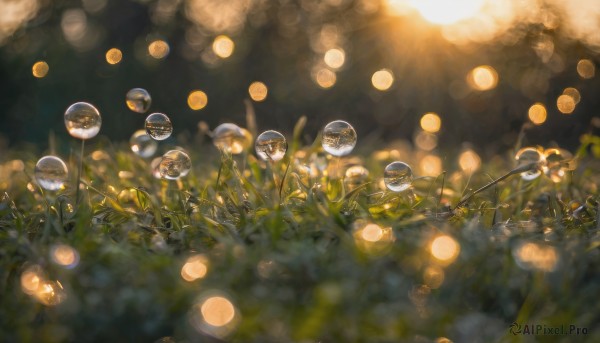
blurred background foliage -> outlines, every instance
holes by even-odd
[[[42,150],[47,149],[49,132],[66,139],[62,115],[71,102],[87,101],[96,105],[104,116],[101,134],[115,140],[125,140],[143,124],[144,116],[130,112],[124,102],[125,92],[134,87],[147,88],[154,100],[150,111],[168,113],[174,124],[176,137],[189,139],[198,134],[198,121],[208,122],[210,129],[227,120],[243,124],[249,84],[259,80],[269,88],[266,100],[254,103],[259,129],[274,128],[288,134],[300,116],[308,116],[307,132],[314,136],[319,128],[332,119],[344,119],[354,124],[360,137],[372,135],[388,142],[400,139],[412,142],[419,130],[419,120],[425,112],[436,112],[442,120],[438,142],[455,147],[470,141],[481,153],[490,155],[514,146],[519,132],[525,123],[527,144],[557,144],[574,150],[581,134],[598,129],[599,79],[594,76],[600,50],[600,4],[596,1],[503,1],[462,0],[449,5],[439,1],[383,0],[272,1],[262,0],[77,0],[0,0],[0,146],[5,149],[32,142]],[[567,86],[576,88],[581,99],[569,116],[557,109],[557,100]],[[537,102],[544,104],[548,119],[540,126],[529,125],[528,109]],[[374,88],[372,75],[383,68],[390,74],[394,77],[390,88],[384,91]],[[209,101],[200,111],[188,106],[188,96],[192,90],[202,90]],[[469,73],[478,66],[490,66],[491,73],[480,75],[488,85],[469,84]],[[42,60],[48,67],[33,65]]]

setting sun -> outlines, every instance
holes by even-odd
[[[452,1],[442,0],[409,0],[409,5],[417,10],[421,15],[425,19],[433,24],[446,25],[452,24],[462,20],[471,18],[477,14],[486,0],[456,0]]]

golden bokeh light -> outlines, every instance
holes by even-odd
[[[562,94],[572,97],[575,104],[576,105],[580,102],[581,98],[580,92],[575,88],[571,87],[568,87],[564,89]]]
[[[443,269],[438,266],[433,265],[426,268],[423,273],[423,279],[425,284],[432,289],[436,289],[440,287],[443,283],[445,277],[445,273]]]
[[[183,266],[182,266],[180,274],[183,279],[188,282],[192,282],[198,279],[204,278],[208,271],[208,259],[203,255],[195,255],[188,258]]]
[[[450,236],[446,235],[442,235],[435,238],[431,243],[430,247],[430,251],[433,257],[442,262],[446,263],[450,263],[456,259],[460,252],[460,245],[455,239]]]
[[[583,59],[578,62],[577,67],[577,71],[581,78],[588,79],[593,78],[595,75],[595,65],[591,60],[587,59]]]
[[[26,269],[21,275],[20,281],[21,283],[21,287],[24,293],[31,295],[35,293],[38,289],[43,281],[42,269],[37,264]]]
[[[426,155],[421,159],[419,163],[419,167],[423,176],[439,176],[442,172],[442,162],[441,158],[435,155]]]
[[[43,78],[48,74],[49,70],[49,65],[44,61],[37,61],[32,67],[32,73],[34,77],[39,78]]]
[[[487,65],[483,65],[475,68],[471,70],[467,76],[467,83],[474,89],[480,91],[485,91],[490,90],[496,87],[498,82],[498,75],[496,71],[493,67]]]
[[[361,235],[362,239],[368,242],[376,242],[380,240],[383,236],[383,231],[381,227],[376,224],[370,224],[366,225],[362,230]]]
[[[530,107],[528,111],[528,116],[532,123],[536,125],[541,125],[546,121],[547,117],[547,111],[544,105],[540,103],[536,103]]]
[[[153,58],[158,59],[162,59],[166,57],[169,53],[170,52],[170,48],[167,42],[162,40],[155,40],[148,45],[148,52]]]
[[[393,85],[394,81],[394,76],[391,70],[387,69],[382,69],[375,72],[372,76],[371,81],[374,88],[381,91],[385,91],[389,89]]]
[[[252,83],[249,87],[248,91],[250,96],[253,101],[259,102],[263,101],[267,98],[268,92],[268,88],[263,82],[257,81]]]
[[[425,113],[427,114],[423,115],[420,121],[421,128],[425,131],[431,133],[435,133],[439,131],[441,127],[441,118],[435,113]]]
[[[206,107],[208,102],[208,98],[205,92],[204,92],[200,90],[194,90],[189,93],[187,101],[189,107],[193,110],[200,110]]]
[[[212,46],[213,52],[219,57],[223,59],[230,57],[233,53],[235,45],[232,39],[225,35],[218,35],[214,40]]]
[[[231,302],[226,298],[222,296],[214,296],[206,299],[202,304],[200,310],[204,321],[210,325],[218,327],[225,326],[230,323],[231,323],[235,316],[236,312],[235,308]]]
[[[534,269],[546,272],[550,272],[555,270],[558,262],[558,254],[555,248],[551,246],[528,242],[520,245],[515,249],[513,251],[513,255],[518,265],[524,269]]]
[[[331,68],[335,69],[339,69],[340,68],[344,65],[345,61],[345,54],[344,50],[337,48],[333,48],[335,49],[330,49],[326,52],[324,56],[324,60],[325,64]]]
[[[409,0],[407,4],[417,10],[422,17],[432,24],[443,25],[449,25],[476,16],[484,4],[485,0],[455,0],[451,1],[443,0]],[[391,0],[392,4],[395,2]]]
[[[468,149],[461,153],[458,160],[459,166],[463,171],[468,172],[472,172],[476,171],[480,168],[481,164],[481,159],[478,154],[474,150]]]
[[[39,302],[47,306],[54,306],[59,304],[63,302],[66,298],[66,293],[62,285],[59,281],[51,281],[43,280],[37,290],[33,295]]]
[[[322,88],[326,89],[330,88],[334,86],[337,80],[337,76],[336,76],[335,72],[332,71],[326,68],[322,68],[317,70],[317,71],[313,73],[313,77],[318,86]]]
[[[438,143],[437,135],[423,131],[419,131],[415,137],[414,140],[415,145],[420,149],[426,151],[430,151],[436,148]]]
[[[73,248],[69,246],[64,244],[60,244],[52,247],[51,252],[51,258],[53,262],[64,267],[69,268],[73,268],[77,266],[79,262],[79,253]]]
[[[560,112],[564,114],[571,114],[575,110],[576,104],[575,100],[570,95],[562,94],[557,99],[557,107]]]
[[[121,50],[117,48],[111,48],[106,52],[105,57],[108,64],[114,65],[120,63],[122,59],[123,55]]]

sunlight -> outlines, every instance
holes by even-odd
[[[486,0],[456,0],[452,1],[442,0],[410,0],[409,5],[414,8],[428,21],[434,24],[443,25],[447,25],[455,23],[462,20],[471,18],[477,15],[485,1]]]

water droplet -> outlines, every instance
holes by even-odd
[[[364,167],[360,165],[355,165],[348,168],[345,173],[345,177],[344,181],[348,189],[351,190],[367,182],[369,175],[369,171]]]
[[[244,149],[246,138],[244,135],[244,133],[240,127],[234,124],[230,123],[225,123],[216,127],[213,133],[213,144],[220,150],[228,153],[235,154],[239,154],[244,151]]]
[[[151,103],[151,97],[147,90],[140,88],[133,88],[127,92],[126,97],[126,104],[128,108],[132,111],[139,113],[143,113],[147,112],[150,107]]]
[[[529,170],[521,173],[522,180],[530,181],[535,179],[541,175],[541,171],[540,166],[544,163],[545,159],[541,151],[535,148],[531,147],[526,147],[521,149],[516,153],[515,158],[518,163],[517,167],[532,164],[536,164]]]
[[[345,121],[337,120],[326,125],[323,131],[322,145],[325,151],[335,156],[342,156],[350,154],[356,145],[357,139],[357,135],[353,127]]]
[[[44,156],[36,164],[34,172],[35,177],[39,185],[44,189],[54,191],[60,189],[66,183],[68,176],[68,170],[66,164],[59,158],[55,156]]]
[[[571,153],[563,149],[555,148],[551,148],[544,151],[544,155],[546,162],[543,168],[544,173],[555,183],[561,182],[566,174],[566,171],[569,170],[569,163],[573,157]]]
[[[157,142],[150,137],[145,130],[138,130],[131,136],[130,141],[130,146],[132,151],[139,156],[144,158],[148,158],[154,155],[156,151],[158,146]]]
[[[71,105],[65,112],[64,117],[65,125],[70,135],[76,138],[85,140],[96,136],[100,130],[102,122],[99,111],[91,104],[84,102],[78,102]]]
[[[280,132],[269,130],[262,133],[257,137],[255,145],[255,149],[258,156],[262,159],[266,161],[272,160],[273,161],[279,161],[284,157],[287,150],[287,143],[285,138]]]
[[[173,129],[172,123],[169,118],[165,114],[159,113],[153,113],[146,118],[145,125],[146,132],[155,140],[164,140],[170,137],[172,133]]]
[[[384,183],[388,189],[394,192],[401,192],[408,189],[411,185],[413,178],[412,170],[410,166],[403,162],[397,161],[391,163],[387,165],[384,171]]]
[[[167,179],[172,180],[176,180],[188,174],[192,166],[190,157],[184,152],[179,150],[170,150],[164,154],[159,165],[159,169],[161,176]]]

